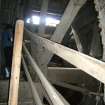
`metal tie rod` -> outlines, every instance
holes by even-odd
[[[30,54],[25,45],[23,43],[23,48],[24,50],[27,55],[28,60],[30,61],[33,68],[39,77],[40,81],[41,81],[42,85],[46,91],[49,97],[54,105],[70,105],[62,96],[50,83],[46,78],[42,72],[41,71],[39,67],[33,59]]]

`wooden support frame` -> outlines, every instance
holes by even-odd
[[[31,88],[32,93],[34,101],[35,104],[38,105],[43,105],[41,101],[40,97],[37,91],[36,87],[31,78],[30,74],[29,74],[27,66],[23,57],[22,58],[22,62],[26,76],[27,76],[28,82]]]
[[[93,77],[99,80],[105,84],[105,63],[101,61],[91,57],[87,55],[81,53],[72,49],[66,47],[57,43],[53,42],[49,40],[38,36],[28,31],[27,31],[30,36],[30,38],[31,36],[34,42],[35,40],[35,43],[39,44],[44,48],[42,49],[46,49],[52,53],[57,55],[65,60],[70,63],[74,65],[78,68],[87,73]]]
[[[45,33],[45,27],[46,29],[45,24],[46,19],[45,21],[47,14],[48,6],[49,0],[42,0],[42,5],[40,13],[40,20],[39,33],[42,35]],[[43,37],[44,36],[42,36],[42,37]]]
[[[73,27],[71,27],[72,29],[72,33],[73,33],[76,44],[77,48],[79,52],[83,52],[83,48],[78,35],[76,31]]]
[[[103,47],[103,58],[102,58],[105,62],[105,1],[103,0],[94,0],[96,10],[97,10],[99,14],[98,19],[99,17],[99,26],[101,29],[101,34]],[[105,101],[105,84],[104,86],[104,103]]]
[[[41,8],[40,15],[40,24],[38,30],[39,35],[43,37],[44,37],[46,26],[45,25],[47,13],[49,0],[42,0]],[[37,59],[38,63],[39,61],[40,63],[39,58],[41,54],[41,49],[39,44],[36,48],[36,46],[33,46],[33,42],[31,40],[31,46],[32,50],[31,48],[32,53],[32,57],[33,55],[34,59]],[[40,67],[44,68],[43,69],[43,73],[47,75],[47,66],[42,67],[41,65]],[[35,53],[36,51],[37,55]],[[40,64],[39,62],[38,64]]]
[[[61,21],[59,25],[57,27],[54,33],[51,38],[52,41],[59,43],[61,43],[67,31],[75,18],[80,9],[85,3],[87,0],[70,0],[70,2],[69,2],[65,11],[61,19]],[[38,61],[38,64],[43,65],[47,65],[51,59],[53,55],[53,54],[48,51],[49,50],[46,50],[42,51],[42,55],[41,53],[38,59],[39,63]]]
[[[67,71],[74,70],[75,71],[79,70],[81,69],[75,68],[63,67],[48,67],[48,70],[57,70],[62,71],[60,70]]]
[[[42,72],[41,71],[39,67],[33,59],[30,54],[25,45],[23,45],[24,50],[27,55],[28,60],[31,62],[31,65],[37,74],[42,84],[42,85],[46,91],[49,97],[54,105],[70,105],[63,97],[50,83],[46,78]]]
[[[73,85],[63,82],[50,80],[52,84],[54,84],[68,89],[80,92],[85,95],[92,95],[99,96],[103,97],[103,94],[101,93],[92,92],[89,90],[85,88],[80,87]]]
[[[15,35],[14,46],[13,50],[13,54],[12,69],[11,74],[10,85],[9,94],[9,98],[8,105],[17,105],[18,103],[18,94],[19,82],[20,72],[21,58],[22,45],[23,37],[24,23],[24,21],[23,20],[19,20],[16,22]]]

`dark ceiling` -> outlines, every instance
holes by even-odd
[[[42,0],[0,0],[0,23],[13,23],[13,22],[17,17],[17,11],[21,11],[18,9],[22,8],[23,10],[24,16],[27,16],[32,10],[36,10],[40,11],[42,2]],[[48,11],[54,13],[62,14],[63,13],[65,8],[69,1],[70,0],[49,0]]]

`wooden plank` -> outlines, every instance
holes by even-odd
[[[81,69],[75,68],[63,67],[48,67],[48,70],[60,70],[61,72],[61,70],[65,71],[70,70],[68,71],[72,70],[76,71]]]
[[[73,33],[76,44],[77,48],[79,52],[83,52],[83,48],[78,35],[74,28],[72,27],[71,26],[72,30],[72,34]]]
[[[104,62],[105,60],[105,1],[103,0],[94,0],[95,5],[97,12],[98,10],[99,17],[98,15],[99,20],[98,18],[99,22],[99,26],[101,29],[101,35],[103,48],[103,54],[102,58]],[[105,84],[104,86],[104,103],[105,101]]]
[[[95,5],[96,9],[99,14],[98,19],[99,17],[99,26],[101,29],[102,42],[103,46],[103,59],[105,62],[105,1],[103,0],[94,0]]]
[[[54,54],[58,55],[60,57],[70,63],[83,71],[87,73],[93,77],[99,80],[104,83],[105,83],[105,63],[101,61],[96,59],[84,54],[74,50],[66,47],[64,46],[49,40],[38,36],[28,31],[28,32],[32,38],[35,42],[35,43],[39,44],[44,48],[42,49],[46,49]]]
[[[42,4],[40,14],[40,24],[38,29],[40,29],[38,31],[40,36],[44,37],[46,26],[45,27],[46,21],[47,13],[49,0],[42,0]],[[31,40],[31,45],[32,51],[31,49],[32,55],[34,58],[34,59],[38,58],[41,54],[41,51],[42,47],[41,49],[39,44],[37,48],[35,47],[37,46],[33,46],[33,42]],[[44,67],[40,65],[40,67],[41,67],[44,74],[47,75],[47,66],[44,66]],[[37,51],[37,54],[34,53]],[[36,60],[39,61],[39,59]],[[49,34],[49,36],[50,36],[50,35]]]
[[[81,84],[85,83],[86,78],[88,78],[90,77],[89,76],[85,74],[85,73],[80,70],[68,69],[64,69],[56,68],[58,69],[54,68],[48,68],[48,79],[50,80],[57,81],[68,82],[74,84]],[[89,81],[89,79],[88,80],[87,85],[90,80],[91,80],[91,76]]]
[[[103,97],[103,94],[101,93],[92,92],[89,90],[85,88],[77,86],[70,84],[69,84],[65,82],[55,81],[51,80],[51,83],[57,85],[71,90],[80,92],[84,94],[85,95],[90,95],[88,94],[92,95],[99,96]]]
[[[48,8],[48,4],[49,0],[42,0],[42,5],[40,13],[40,20],[39,33],[41,33],[42,36],[45,32],[45,28],[47,28],[45,26],[47,13]]]
[[[80,70],[70,69],[48,69],[48,79],[54,81],[66,82],[69,83],[74,84],[78,84],[80,87],[82,83],[83,84],[84,84],[87,89],[93,90],[93,88],[96,89],[94,88],[97,84],[97,80],[92,77],[84,72]],[[91,84],[91,88],[90,86]]]
[[[70,1],[67,6],[67,8],[66,8],[64,13],[61,19],[61,21],[59,25],[57,27],[53,35],[52,36],[51,40],[58,43],[61,43],[66,33],[73,21],[81,7],[84,5],[87,0],[70,0]],[[42,55],[41,53],[40,55],[38,59],[39,59],[39,64],[42,65],[47,65],[51,59],[53,55],[53,54],[48,51],[49,50],[46,50],[42,51]]]
[[[99,58],[100,59],[102,55],[102,44],[100,35],[99,30],[99,28],[97,22],[95,22],[93,28],[93,34],[91,44],[90,50],[90,54],[89,55],[93,56],[91,57]]]
[[[38,92],[41,98],[44,98],[42,96],[42,92],[43,94],[43,95],[47,100],[50,105],[53,105],[48,95],[40,82],[38,82],[34,84],[38,87],[37,88]],[[43,100],[44,99],[42,99],[42,100]]]
[[[21,58],[22,44],[23,39],[23,35],[24,21],[23,20],[19,20],[16,22],[15,35],[14,45],[13,52],[13,56],[12,65],[11,78],[10,83],[9,98],[8,105],[17,105],[18,103],[18,94],[19,82],[20,72]]]
[[[34,101],[35,104],[38,105],[42,105],[42,103],[37,90],[35,85],[34,84],[28,71],[28,70],[27,66],[23,57],[22,58],[22,63],[25,71],[26,77],[27,75],[28,82],[30,86],[32,93]]]
[[[27,55],[28,60],[29,60],[31,65],[33,68],[33,69],[37,74],[40,80],[43,87],[46,91],[49,97],[54,105],[70,105],[63,97],[50,83],[41,71],[39,67],[31,56],[25,45],[23,47],[25,52]]]

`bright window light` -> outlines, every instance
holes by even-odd
[[[48,17],[46,19],[46,26],[49,26],[56,27],[56,25],[60,23],[60,20],[54,19],[56,18]]]
[[[36,25],[39,25],[40,23],[40,17],[38,16],[32,16],[32,23]]]
[[[60,20],[57,19],[52,17],[46,17],[45,21],[45,25],[48,26],[52,27],[56,27],[56,25],[60,23]],[[40,17],[36,15],[32,16],[32,17],[27,19],[26,21],[27,23],[31,23],[37,25],[41,24],[40,23]]]
[[[30,23],[30,19],[29,17],[26,21],[26,23]]]

